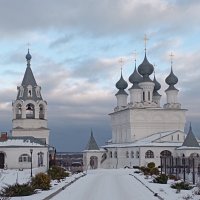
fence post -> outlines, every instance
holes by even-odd
[[[193,184],[195,184],[195,162],[194,158],[192,158],[193,164],[192,163],[193,167]]]
[[[182,158],[183,168],[183,177],[185,183],[185,158]]]
[[[176,165],[176,178],[178,178],[178,159],[177,156],[175,161],[176,163],[175,162]]]
[[[162,156],[160,156],[161,168],[161,173],[162,175],[163,167],[162,160]]]
[[[165,167],[165,176],[166,174],[166,157],[164,157],[165,165],[164,163]]]

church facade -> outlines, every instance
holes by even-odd
[[[178,94],[179,90],[174,86],[179,82],[173,71],[172,62],[171,63],[171,70],[165,81],[168,86],[165,91],[166,95],[166,102],[162,107],[160,103],[161,96],[158,91],[160,90],[161,86],[155,77],[154,66],[148,61],[145,48],[145,53],[143,62],[137,67],[135,61],[135,67],[132,74],[129,77],[129,82],[133,85],[128,89],[129,93],[126,90],[128,86],[127,80],[125,81],[121,71],[121,76],[119,80],[115,85],[118,90],[116,94],[117,104],[113,111],[109,114],[111,118],[112,138],[108,141],[106,145],[99,148],[92,133],[85,151],[84,149],[84,163],[85,169],[90,168],[120,168],[138,166],[145,166],[150,162],[154,162],[158,167],[160,164],[160,156],[177,156],[188,155],[195,153],[199,154],[200,150],[199,145],[196,138],[195,139],[191,126],[187,138],[184,131],[186,120],[186,109],[182,108],[180,103],[178,100]],[[153,80],[149,77],[154,73],[154,77]]]
[[[41,87],[37,84],[32,71],[31,66],[31,56],[28,49],[26,57],[27,65],[26,69],[21,85],[17,87],[17,95],[16,99],[12,103],[12,110],[13,114],[12,125],[12,131],[11,136],[6,133],[2,133],[0,139],[0,168],[9,169],[17,169],[38,168],[40,172],[45,172],[49,167],[49,151],[53,148],[49,146],[49,130],[47,124],[47,102],[42,98],[41,91]]]

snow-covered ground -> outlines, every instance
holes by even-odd
[[[109,200],[146,200],[144,199],[153,200],[158,200],[158,198],[154,197],[152,192],[151,192],[138,181],[133,177],[129,175],[130,170],[120,169],[117,170],[114,169],[110,170],[98,170],[88,171],[88,174],[64,190],[54,198],[51,200]]]
[[[89,170],[86,176],[84,176],[52,198],[52,200],[118,200],[147,200],[158,200],[158,197],[154,197],[154,193],[158,193],[161,198],[165,200],[179,200],[184,199],[188,195],[193,197],[189,199],[200,200],[200,195],[194,195],[194,189],[187,191],[181,190],[180,194],[175,192],[177,191],[169,187],[172,182],[168,184],[159,184],[153,183],[151,177],[146,179],[144,175],[140,174],[136,174],[133,169],[112,169],[108,170],[103,169],[99,170]],[[19,171],[15,170],[2,170],[0,173],[0,189],[7,184],[24,183],[30,180],[30,170]],[[14,197],[10,200],[42,200],[46,197],[53,193],[82,174],[78,174],[67,178],[63,181],[59,183],[55,181],[52,182],[52,188],[48,191],[39,191],[38,193],[31,196],[23,197]]]
[[[21,184],[30,181],[30,170],[25,170],[21,171],[17,170],[1,170],[0,173],[0,189],[5,186],[8,185],[12,185],[18,182],[19,183]],[[51,189],[47,191],[38,191],[37,194],[31,195],[32,196],[18,197],[12,197],[11,200],[41,200],[53,193],[64,186],[68,183],[72,181],[82,175],[82,173],[78,173],[80,174],[74,174],[73,176],[67,177],[66,176],[65,180],[60,182],[54,181],[51,182]],[[38,169],[33,169],[33,175],[37,170]]]

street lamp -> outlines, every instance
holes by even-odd
[[[30,149],[31,159],[31,178],[32,176],[32,157],[33,149]]]

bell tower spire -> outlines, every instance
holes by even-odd
[[[47,127],[47,102],[43,100],[41,93],[41,87],[37,85],[36,81],[31,68],[31,61],[32,57],[28,48],[28,52],[25,57],[27,62],[27,66],[25,72],[21,85],[17,87],[18,91],[16,99],[13,103],[12,105],[13,109],[13,124],[12,135],[15,136],[32,136],[36,138],[41,139],[43,142],[48,144],[49,140],[49,130]]]

